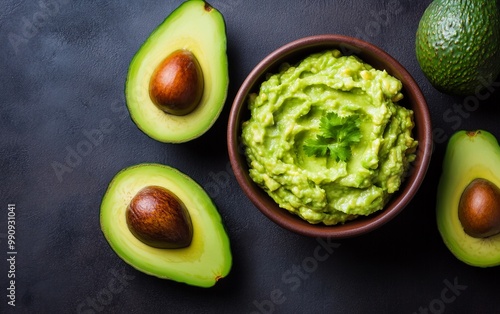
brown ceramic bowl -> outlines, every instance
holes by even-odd
[[[388,54],[379,48],[369,43],[355,38],[338,35],[317,35],[296,40],[277,49],[262,60],[251,72],[241,86],[234,100],[229,117],[227,134],[229,158],[236,178],[244,192],[258,209],[273,222],[284,228],[302,235],[314,237],[326,237],[338,239],[359,236],[380,227],[392,219],[405,208],[417,192],[426,174],[431,157],[432,143],[431,121],[425,99],[419,87],[412,77],[402,65]],[[253,182],[249,176],[247,163],[240,140],[242,122],[248,119],[250,115],[247,105],[247,97],[250,92],[258,92],[261,83],[265,78],[266,73],[276,73],[282,62],[295,63],[312,53],[337,47],[344,55],[355,54],[365,62],[380,70],[385,70],[391,75],[401,80],[403,87],[404,99],[398,103],[414,111],[415,127],[413,133],[419,144],[416,159],[412,165],[410,174],[405,180],[398,192],[394,194],[384,209],[366,217],[361,217],[343,224],[331,226],[320,224],[311,224],[281,208],[268,196],[266,192]]]

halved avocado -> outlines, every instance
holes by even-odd
[[[476,235],[471,236],[464,227],[466,222],[461,220],[459,213],[463,208],[463,202],[467,202],[468,194],[467,188],[473,186],[478,180],[490,182],[492,187],[500,188],[500,148],[496,138],[490,133],[484,130],[475,131],[459,131],[450,138],[444,158],[442,174],[439,182],[437,194],[437,226],[444,242],[451,252],[460,260],[472,266],[485,267],[500,265],[500,233],[484,237]],[[490,196],[484,197],[478,193],[476,202],[480,211],[489,210],[484,202],[486,198],[492,198],[492,205],[498,207],[499,200]],[[498,215],[493,212],[490,219],[497,219]],[[495,193],[487,193],[492,196]]]
[[[177,143],[189,141],[202,135],[212,126],[220,114],[225,102],[229,83],[225,21],[221,13],[204,1],[192,0],[183,3],[176,9],[154,30],[141,47],[131,61],[125,87],[126,103],[132,119],[143,132],[154,139],[163,142]],[[181,115],[177,115],[165,112],[156,106],[150,95],[150,81],[154,73],[166,58],[180,50],[186,51],[192,54],[199,65],[203,79],[203,91],[196,107],[191,112]]]
[[[196,286],[205,287],[213,286],[219,279],[227,276],[232,265],[232,258],[229,240],[220,216],[215,205],[201,186],[188,176],[173,168],[158,164],[139,164],[120,171],[111,182],[102,200],[100,216],[100,221],[102,232],[112,248],[120,258],[138,270],[150,275],[185,283]],[[192,228],[192,238],[187,247],[170,249],[153,247],[138,239],[131,231],[128,225],[126,216],[127,208],[136,195],[146,187],[160,187],[172,192],[185,205],[190,217]]]

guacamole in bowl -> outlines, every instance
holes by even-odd
[[[260,212],[280,227],[305,236],[339,239],[354,237],[373,231],[393,219],[407,206],[418,191],[425,177],[432,154],[432,125],[426,101],[418,85],[409,72],[395,59],[382,49],[360,39],[336,34],[322,34],[297,39],[278,48],[267,55],[252,69],[241,85],[233,101],[228,120],[227,141],[230,163],[236,179],[242,190]],[[301,62],[310,56],[318,56],[327,52],[325,64],[311,65],[302,71],[297,70]],[[337,71],[341,64],[327,66],[333,57],[338,58],[346,57],[345,64],[357,62],[355,74],[352,70]],[[328,72],[322,68],[336,71],[336,83],[328,88],[323,78],[314,79],[315,75]],[[259,106],[266,107],[267,99],[274,99],[277,104],[254,115]],[[380,100],[381,107],[374,106],[363,88]],[[292,212],[279,205],[280,199],[285,199]],[[260,100],[261,88],[268,81],[273,81],[267,88]],[[373,213],[364,215],[368,203]],[[245,139],[243,128],[257,131],[246,131],[249,136]],[[252,141],[257,149],[247,150]],[[302,86],[306,79],[311,83],[310,87]],[[278,194],[276,201],[267,191]],[[287,79],[286,87],[278,87]],[[343,102],[332,100],[342,96]],[[336,202],[335,212],[329,209]],[[254,125],[252,119],[262,119]],[[296,97],[281,96],[295,93]],[[378,193],[379,187],[387,192]],[[387,161],[381,166],[380,160]]]
[[[394,193],[399,190],[411,162],[415,160],[418,141],[413,138],[412,131],[414,127],[413,111],[397,104],[403,98],[401,81],[382,70],[375,69],[354,55],[345,56],[336,48],[311,54],[296,64],[283,63],[278,73],[269,74],[257,92],[249,94],[248,102],[251,117],[243,122],[241,138],[248,164],[250,177],[258,185],[282,208],[313,224],[335,225],[382,210]]]

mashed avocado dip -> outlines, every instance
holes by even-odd
[[[342,223],[360,216],[365,216],[382,209],[393,193],[399,189],[410,162],[414,161],[417,142],[412,138],[413,112],[397,104],[403,97],[401,91],[402,83],[384,71],[377,70],[354,56],[343,56],[337,49],[310,55],[295,66],[284,64],[279,73],[270,75],[261,85],[259,93],[250,95],[249,102],[251,118],[242,125],[242,137],[251,178],[260,186],[283,208],[311,223],[323,223],[327,225]]]

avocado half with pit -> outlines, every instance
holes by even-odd
[[[134,56],[130,64],[125,87],[126,103],[132,119],[140,130],[152,138],[161,142],[176,143],[185,142],[200,136],[210,129],[220,115],[226,99],[229,81],[225,22],[221,13],[204,1],[191,0],[183,3],[168,16],[150,35]]]
[[[460,260],[470,265],[480,267],[500,266],[500,148],[496,138],[490,133],[484,130],[460,131],[454,134],[449,140],[443,163],[443,171],[438,185],[437,200],[437,226],[445,244],[452,253]]]
[[[127,263],[141,272],[158,277],[201,287],[212,287],[218,280],[227,276],[231,268],[232,262],[230,243],[221,218],[215,205],[205,190],[192,179],[175,168],[158,164],[139,164],[120,171],[110,183],[101,203],[100,220],[102,232],[113,250]]]

